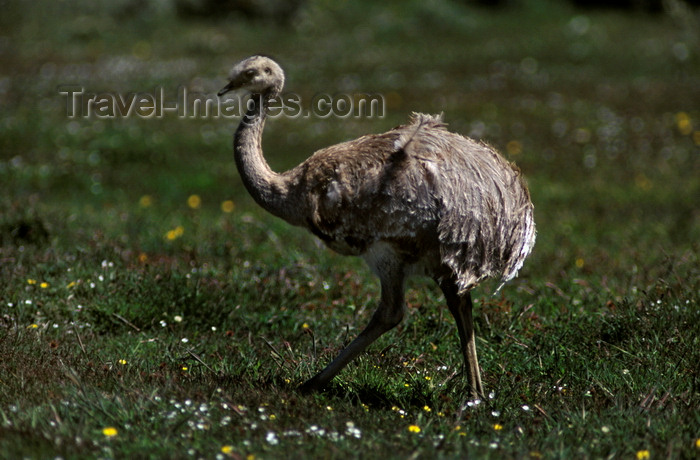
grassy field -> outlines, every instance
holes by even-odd
[[[700,35],[697,15],[575,10],[560,2],[534,1],[501,10],[480,9],[449,1],[336,2],[309,0],[288,25],[230,15],[213,19],[177,17],[162,1],[138,7],[131,1],[26,2],[5,0],[0,27],[0,458],[628,458],[697,458],[700,454]],[[477,343],[488,398],[477,404],[467,400],[455,327],[438,290],[424,279],[410,281],[408,317],[341,373],[327,392],[310,396],[297,394],[296,386],[322,368],[365,326],[378,300],[378,283],[359,260],[334,255],[309,235],[262,212],[246,194],[233,164],[230,135],[239,120],[210,117],[68,117],[61,88],[82,88],[88,93],[155,93],[161,87],[173,99],[179,86],[212,95],[223,85],[230,64],[259,51],[277,57],[287,71],[287,89],[308,99],[318,93],[377,93],[385,96],[386,118],[280,118],[268,121],[263,144],[273,169],[292,167],[318,148],[403,123],[411,111],[443,112],[451,130],[489,141],[523,169],[537,210],[538,241],[520,276],[494,297],[490,283],[475,290]]]

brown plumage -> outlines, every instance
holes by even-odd
[[[535,231],[532,203],[519,171],[489,146],[447,131],[441,117],[413,114],[409,123],[382,134],[369,135],[320,150],[298,166],[284,173],[273,173],[263,158],[261,140],[268,101],[280,93],[284,83],[283,70],[269,57],[253,56],[233,66],[229,83],[218,95],[237,89],[249,90],[253,103],[234,135],[235,160],[246,188],[263,208],[294,225],[306,227],[330,248],[342,254],[362,256],[381,280],[381,301],[369,324],[349,346],[320,373],[301,386],[303,390],[320,390],[347,364],[378,337],[398,324],[404,315],[404,280],[412,274],[429,276],[439,284],[457,324],[466,372],[473,398],[483,394],[474,340],[470,290],[487,277],[499,277],[503,284],[515,276],[534,245]]]

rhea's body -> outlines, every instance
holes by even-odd
[[[320,389],[350,361],[380,335],[398,324],[404,313],[403,293],[405,277],[416,274],[432,277],[441,287],[457,324],[468,376],[474,397],[483,392],[474,343],[469,290],[487,277],[498,277],[504,283],[515,276],[534,245],[535,227],[529,193],[518,170],[490,147],[446,130],[440,117],[414,114],[409,123],[382,134],[369,135],[320,150],[296,167],[284,173],[272,172],[262,154],[261,141],[267,102],[280,92],[285,78],[280,67],[269,58],[254,55],[233,68],[229,85],[220,94],[239,87],[251,91],[253,104],[234,135],[235,160],[245,186],[256,201],[268,211],[294,225],[305,227],[337,253],[363,257],[382,282],[381,302],[369,325],[328,367],[304,385],[307,390]]]

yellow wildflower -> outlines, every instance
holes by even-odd
[[[73,281],[69,283],[66,287],[69,289],[75,286],[76,286],[77,283],[74,281]]]
[[[650,190],[653,186],[652,182],[647,176],[642,173],[638,173],[635,177],[635,185],[639,188],[646,191]]]
[[[193,194],[188,197],[187,202],[188,206],[193,209],[198,209],[201,205],[201,199],[199,195]]]
[[[650,458],[650,452],[647,450],[639,450],[638,452],[637,450],[636,456],[637,460],[646,460]]]
[[[676,114],[676,122],[679,132],[684,135],[688,135],[692,133],[693,129],[692,122],[688,114],[684,112],[680,112]]]
[[[37,282],[36,280],[32,279],[27,279],[27,283],[31,285],[35,285]]]
[[[503,426],[497,423],[493,425],[493,428],[495,431],[499,431],[503,429]]]
[[[425,405],[423,408],[424,411],[427,412],[431,412],[431,408],[429,406]]]
[[[43,283],[40,283],[40,288],[45,289],[49,287],[49,283],[45,282],[41,282]]]
[[[121,359],[117,362],[122,365],[126,365],[127,363],[128,362],[124,359]]]
[[[184,234],[184,227],[180,226],[178,226],[174,229],[168,231],[165,236],[167,240],[174,240],[180,237]]]
[[[221,210],[225,213],[231,213],[235,209],[235,205],[233,201],[231,200],[226,200],[221,203]]]
[[[415,425],[411,425],[408,427],[408,431],[412,433],[416,433],[416,434],[421,432],[421,428],[419,426]]]
[[[31,329],[37,329],[39,326],[35,323],[28,325],[27,327]]]
[[[224,454],[228,455],[232,453],[233,451],[233,446],[229,445],[225,445],[221,447],[221,452]]]
[[[139,206],[143,208],[147,208],[151,206],[153,201],[151,196],[149,195],[143,195],[139,200]]]
[[[522,143],[516,140],[512,140],[508,142],[506,146],[506,150],[509,155],[519,155],[522,151]]]
[[[118,430],[116,428],[112,427],[105,427],[102,431],[103,435],[107,437],[113,437],[117,435],[118,434]]]

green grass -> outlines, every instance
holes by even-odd
[[[457,2],[311,2],[286,26],[232,16],[213,20],[179,18],[164,7],[129,8],[128,2],[4,3],[0,47],[0,454],[5,458],[370,458],[645,458],[693,458],[699,455],[700,421],[700,213],[700,45],[691,20],[682,25],[666,15],[574,10],[561,3],[538,1],[494,11],[464,6]],[[287,89],[305,96],[346,91],[384,93],[388,102],[386,119],[278,119],[269,121],[264,138],[265,153],[276,170],[295,165],[317,148],[403,123],[411,111],[443,112],[452,130],[487,140],[524,169],[535,205],[539,239],[520,276],[494,297],[491,283],[475,290],[477,343],[488,398],[476,406],[467,400],[455,327],[438,290],[424,279],[409,282],[407,318],[340,374],[326,393],[302,397],[294,388],[322,368],[365,326],[378,300],[378,283],[359,260],[336,256],[307,234],[263,213],[244,192],[231,157],[231,134],[237,119],[67,119],[60,85],[80,85],[88,91],[150,92],[162,85],[170,95],[181,85],[214,94],[233,61],[259,51],[277,56],[287,70]],[[202,198],[199,208],[187,206],[191,194]],[[225,200],[236,203],[233,212],[221,211]],[[105,427],[116,428],[116,436],[105,436]]]

